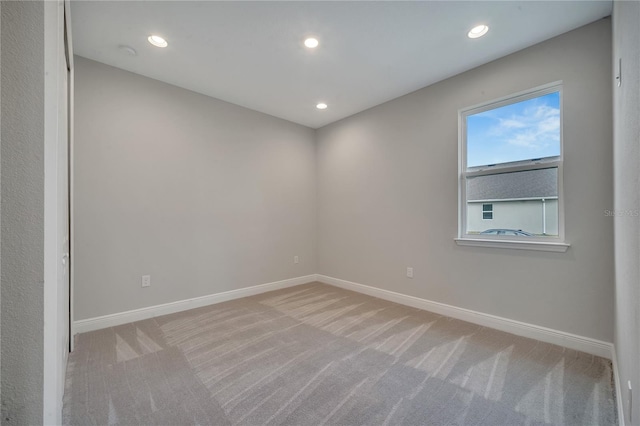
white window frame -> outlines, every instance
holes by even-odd
[[[458,236],[455,240],[458,245],[561,252],[565,252],[570,245],[565,241],[565,230],[563,170],[563,91],[562,80],[504,97],[461,109],[458,114],[458,144],[459,162],[458,173],[459,181],[458,188],[459,202],[458,211],[459,215]],[[466,180],[470,177],[542,169],[544,168],[557,168],[558,178],[558,236],[527,237],[469,234],[466,229],[468,209],[466,195]],[[546,95],[555,92],[559,92],[560,106],[560,156],[477,167],[467,167],[467,153],[466,120],[468,116]]]
[[[494,214],[493,207],[493,203],[491,202],[483,202],[482,205],[482,213],[481,211],[482,216],[482,220],[493,220],[493,212]],[[489,218],[485,219],[484,214],[486,213],[491,213],[491,218]],[[486,210],[485,212],[484,207],[485,205],[489,205],[491,208],[490,210]]]

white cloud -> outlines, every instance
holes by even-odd
[[[524,122],[516,119],[499,119],[500,121],[500,127],[504,129],[522,128],[527,126],[528,125]]]
[[[510,144],[523,147],[534,148],[538,148],[537,142],[538,138],[536,136],[533,132],[521,132],[514,135],[506,141]]]
[[[494,109],[488,110],[475,115],[468,122],[468,165],[495,164],[558,155],[560,147],[560,111],[558,107],[558,95],[544,96]]]
[[[508,118],[498,118],[499,121],[496,127],[492,132],[508,144],[537,150],[547,147],[551,144],[559,142],[560,118],[560,112],[558,108],[554,108],[547,105],[540,105],[535,107],[524,110],[522,114],[514,115]]]

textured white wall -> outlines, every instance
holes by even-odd
[[[614,172],[615,190],[614,195],[615,207],[612,218],[615,223],[616,322],[615,329],[615,343],[617,352],[626,424],[640,424],[640,223],[640,121],[640,31],[638,27],[640,20],[640,3],[636,1],[615,1],[613,17],[614,27],[614,53],[613,57],[614,71],[618,71],[618,59],[622,57],[623,78],[622,87],[613,87],[614,105]],[[630,379],[634,390],[633,417],[630,423],[629,414],[627,383]]]
[[[315,153],[314,130],[76,56],[75,69],[75,267],[75,319],[79,320],[316,273],[315,235],[316,229]],[[141,288],[141,275],[151,274],[151,288]],[[293,264],[294,255],[300,256],[300,264]]]
[[[610,342],[613,338],[613,222],[603,212],[612,205],[611,23],[607,18],[371,109],[318,130],[318,273],[330,276]],[[564,80],[564,181],[567,240],[573,245],[566,253],[553,253],[457,246],[454,241],[457,234],[458,209],[457,148],[457,110],[559,80]],[[406,266],[414,267],[415,279],[405,278]]]
[[[2,424],[14,425],[41,424],[43,420],[43,292],[44,270],[44,81],[44,4],[35,2],[2,2],[1,17],[1,113],[2,117],[1,140],[1,201],[2,209],[0,238],[1,278],[1,299],[0,318],[2,340],[1,351],[1,388]]]

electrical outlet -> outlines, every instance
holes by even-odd
[[[414,271],[413,273],[413,268],[411,267],[407,267],[406,274],[407,277],[409,278],[413,278],[414,274],[413,276]]]
[[[150,287],[151,283],[151,276],[149,275],[143,275],[142,278],[142,287]]]
[[[299,262],[299,256],[294,256],[294,264],[298,264]]]

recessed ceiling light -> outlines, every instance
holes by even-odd
[[[163,48],[168,46],[168,42],[162,37],[157,35],[150,35],[148,38],[149,43],[157,47],[159,47]]]
[[[488,32],[489,28],[487,25],[478,25],[470,30],[467,35],[469,36],[467,37],[474,39],[474,38],[478,38],[484,35]]]
[[[136,50],[130,46],[126,45],[119,45],[118,48],[124,53],[131,56],[136,56],[137,54]]]
[[[311,38],[304,39],[304,43],[306,47],[311,48],[315,48],[319,45],[319,41],[315,38]]]
[[[325,103],[318,103],[316,106],[317,109],[322,110],[327,109],[328,105]]]

